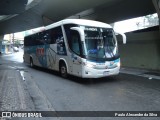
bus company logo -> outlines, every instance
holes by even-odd
[[[36,54],[39,56],[43,56],[45,52],[44,49],[45,48],[37,48],[36,50]]]
[[[2,112],[2,116],[1,114],[2,118],[11,118],[11,112]]]
[[[88,31],[98,31],[97,28],[87,28],[86,26],[85,30]]]

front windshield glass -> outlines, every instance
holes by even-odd
[[[85,27],[84,31],[85,35],[84,48],[84,52],[83,52],[85,56],[89,59],[96,60],[108,60],[113,58],[118,57],[117,43],[116,38],[114,34],[113,29],[109,28],[95,28]]]

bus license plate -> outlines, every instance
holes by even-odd
[[[108,75],[109,73],[109,71],[105,71],[104,70],[103,75]]]

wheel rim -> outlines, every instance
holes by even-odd
[[[33,63],[31,59],[30,66],[33,67]]]
[[[67,71],[65,66],[61,66],[61,73],[62,77],[66,77],[67,75]]]

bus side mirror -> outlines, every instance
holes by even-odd
[[[126,44],[126,35],[124,33],[116,32],[116,33],[121,35],[122,36],[123,44]]]
[[[78,31],[81,37],[81,41],[84,41],[84,35],[85,37],[84,30],[82,28],[78,27],[72,27],[69,29],[73,30]]]

